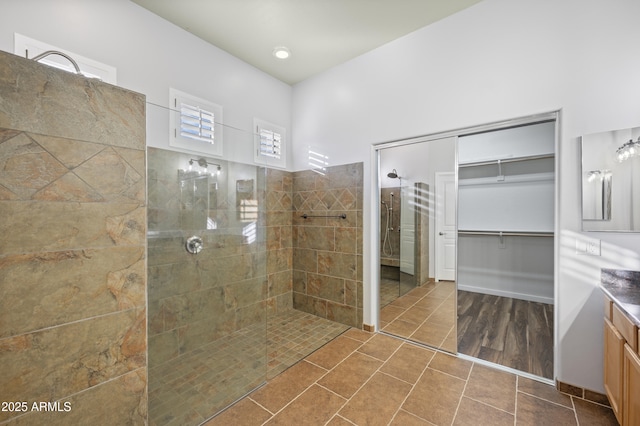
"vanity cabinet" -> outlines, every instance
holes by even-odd
[[[605,318],[604,337],[604,388],[615,415],[619,423],[622,424],[622,410],[623,378],[623,359],[625,340],[613,325],[609,319]]]
[[[605,297],[604,356],[604,385],[606,393],[618,422],[623,426],[640,425],[640,358],[638,354],[638,340],[639,332],[636,326],[617,305]]]
[[[624,377],[623,400],[622,404],[623,412],[623,425],[640,425],[640,358],[637,351],[633,351],[629,345],[625,345],[624,350]]]

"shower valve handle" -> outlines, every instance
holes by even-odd
[[[198,254],[203,248],[203,241],[200,237],[196,236],[192,236],[187,239],[186,244],[185,246],[187,251],[192,254]]]

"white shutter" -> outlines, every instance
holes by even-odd
[[[257,132],[259,136],[260,142],[259,151],[260,155],[262,155],[274,158],[279,159],[281,158],[282,146],[282,138],[280,134],[265,128],[258,127]]]
[[[175,105],[180,112],[180,136],[214,144],[215,140],[215,131],[214,127],[215,119],[215,114],[198,106],[187,103],[180,100],[179,105]],[[176,98],[176,103],[179,101]]]
[[[171,128],[170,145],[191,151],[216,156],[223,156],[222,148],[223,144],[222,131],[222,107],[213,103],[174,89],[170,89],[171,107]]]
[[[286,151],[285,128],[272,124],[260,119],[254,118],[255,142],[254,161],[259,164],[281,168],[286,168]]]

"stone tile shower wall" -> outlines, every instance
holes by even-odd
[[[292,229],[292,194],[293,180],[292,173],[274,169],[266,169],[266,194],[262,197],[265,201],[264,222],[266,226],[267,260],[268,288],[267,301],[269,314],[282,313],[293,308],[292,282],[293,272],[293,252]],[[265,173],[259,173],[260,176],[265,176]],[[260,189],[265,187],[259,184]]]
[[[179,178],[178,169],[186,167],[190,158],[199,158],[191,155],[149,147],[148,151],[149,237],[148,245],[149,315],[149,365],[150,369],[199,349],[229,334],[254,324],[265,324],[265,305],[269,289],[267,278],[267,255],[264,242],[264,226],[255,228],[255,242],[242,230],[249,222],[244,222],[240,216],[241,212],[236,206],[235,179],[230,186],[228,181],[238,175],[253,176],[257,205],[264,206],[264,190],[257,190],[264,181],[264,169],[218,160],[224,173],[214,178]],[[204,249],[197,255],[187,253],[184,240],[195,233],[204,239]],[[258,211],[254,209],[255,219],[259,218]]]
[[[362,209],[363,163],[356,163],[330,167],[322,174],[312,171],[293,172],[293,304],[294,308],[325,318],[351,326],[362,327]],[[310,216],[339,215],[343,213],[347,215],[346,219],[334,218],[301,218],[302,213]]]
[[[147,418],[145,259],[146,226],[145,169],[145,96],[0,52],[0,257],[0,401],[25,401],[29,412],[0,411],[0,423],[63,425],[82,424],[146,424]],[[55,402],[60,411],[32,412],[33,403]]]

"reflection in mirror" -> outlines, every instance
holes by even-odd
[[[583,231],[607,231],[640,232],[640,187],[637,183],[640,172],[640,127],[634,128],[604,132],[582,136],[581,140],[582,156],[582,203]]]
[[[611,198],[612,176],[611,171],[607,170],[591,170],[583,173],[582,186],[583,184],[583,198],[582,202],[583,220],[592,220],[607,221],[611,220]]]
[[[438,244],[436,232],[436,211],[443,197],[436,194],[436,174],[443,172],[453,174],[455,167],[455,137],[391,147],[379,151],[379,173],[381,177],[379,213],[380,277],[380,325],[381,331],[451,352],[456,352],[456,330],[455,273],[450,281],[436,281],[436,251],[443,245]],[[449,251],[453,256],[447,263],[455,265],[455,248]]]

